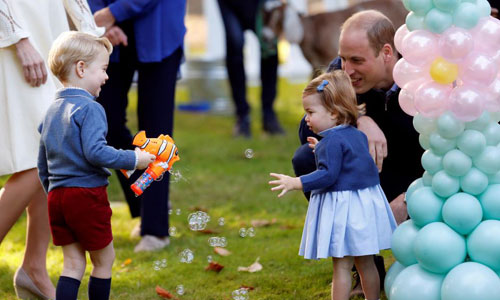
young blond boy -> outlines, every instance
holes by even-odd
[[[107,198],[106,187],[108,183],[107,177],[111,174],[107,168],[130,170],[136,168],[143,169],[154,160],[154,155],[138,150],[118,150],[106,144],[107,124],[104,109],[95,100],[108,77],[106,71],[112,49],[111,43],[106,39],[79,32],[65,32],[56,39],[50,51],[48,63],[52,72],[65,86],[57,92],[55,101],[49,108],[46,115],[39,128],[41,136],[38,162],[39,176],[43,186],[48,195],[49,217],[54,245],[62,246],[64,261],[63,270],[56,287],[56,296],[58,300],[77,299],[79,286],[86,267],[86,251],[89,252],[93,267],[89,282],[88,291],[90,300],[109,299],[111,283],[111,270],[115,255],[112,241],[111,222],[111,209]]]

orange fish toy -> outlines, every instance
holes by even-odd
[[[179,160],[178,150],[173,139],[168,135],[161,134],[158,138],[147,138],[145,131],[140,131],[135,136],[132,144],[149,153],[155,155],[155,161],[149,164],[146,170],[131,186],[131,188],[137,196],[141,195],[147,187],[151,184],[153,180],[161,180],[164,173],[170,170],[175,162]],[[122,170],[121,171],[128,179],[135,170],[130,171]]]

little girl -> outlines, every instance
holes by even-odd
[[[292,190],[302,190],[306,192],[312,192],[306,217],[299,254],[308,259],[315,259],[333,257],[333,282],[331,296],[333,300],[348,300],[351,287],[351,270],[354,263],[359,272],[364,293],[368,300],[379,300],[380,288],[379,277],[374,262],[373,255],[378,254],[381,249],[390,249],[392,233],[397,226],[385,195],[379,183],[378,170],[369,153],[367,138],[363,133],[355,128],[358,112],[356,97],[349,76],[343,71],[338,70],[322,75],[311,81],[303,92],[303,106],[306,113],[305,121],[313,132],[323,137],[320,141],[312,137],[307,138],[315,153],[317,170],[304,176],[292,177],[282,174],[270,173],[276,179],[269,182],[273,186],[272,191],[281,190],[280,197]]]

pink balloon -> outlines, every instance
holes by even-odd
[[[457,63],[461,61],[473,50],[474,46],[474,41],[471,34],[467,30],[458,27],[452,26],[442,33],[438,42],[440,51],[442,56],[448,61]]]
[[[462,121],[467,122],[473,121],[479,117],[483,113],[484,101],[483,103],[484,96],[476,88],[471,85],[462,85],[464,86],[457,87],[451,92],[450,97],[450,109],[456,117]]]
[[[496,77],[493,83],[488,86],[486,90],[485,95],[484,108],[489,111],[491,112],[495,112],[500,111],[500,78]]]
[[[403,40],[407,35],[409,33],[409,29],[408,31],[406,24],[404,24],[400,26],[395,33],[394,39],[394,43],[397,51],[403,55],[404,55],[402,52],[402,44]]]
[[[399,87],[403,87],[411,81],[421,78],[426,75],[427,72],[424,71],[424,68],[413,65],[408,62],[405,58],[401,58],[395,65],[393,69],[393,76],[394,80]]]
[[[421,84],[419,88],[416,90],[414,98],[415,106],[418,112],[422,113],[422,115],[429,118],[433,118],[437,117],[441,114],[448,109],[449,97],[452,89],[451,85],[443,85],[432,81]]]
[[[404,88],[401,89],[399,96],[399,104],[403,111],[407,114],[413,116],[418,112],[415,106],[414,99],[415,91],[424,83],[429,81],[425,79],[420,79],[418,80],[414,80],[407,83]]]
[[[406,35],[406,36],[402,42],[402,53],[404,53],[404,58],[410,63],[417,66],[422,66],[428,64],[434,60],[438,55],[438,40],[436,35],[427,30],[415,30]]]
[[[494,60],[489,56],[483,53],[474,51],[459,65],[459,76],[465,84],[470,84],[487,85],[491,84],[497,75],[498,69],[496,64]]]
[[[476,26],[470,30],[474,39],[475,43],[474,45],[475,51],[479,51],[487,54],[493,56],[498,49],[500,45],[500,22],[496,19],[489,16],[481,18]]]

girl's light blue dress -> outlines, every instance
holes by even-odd
[[[315,259],[331,257],[358,256],[377,254],[381,250],[391,248],[391,236],[397,225],[388,202],[379,184],[378,185],[360,190],[319,193],[312,192],[305,221],[299,254],[308,259]]]
[[[303,231],[299,254],[308,259],[317,259],[330,257],[359,256],[378,254],[380,250],[390,249],[392,234],[397,225],[388,202],[381,186],[377,184],[366,188],[356,190],[328,191],[312,190]]]

